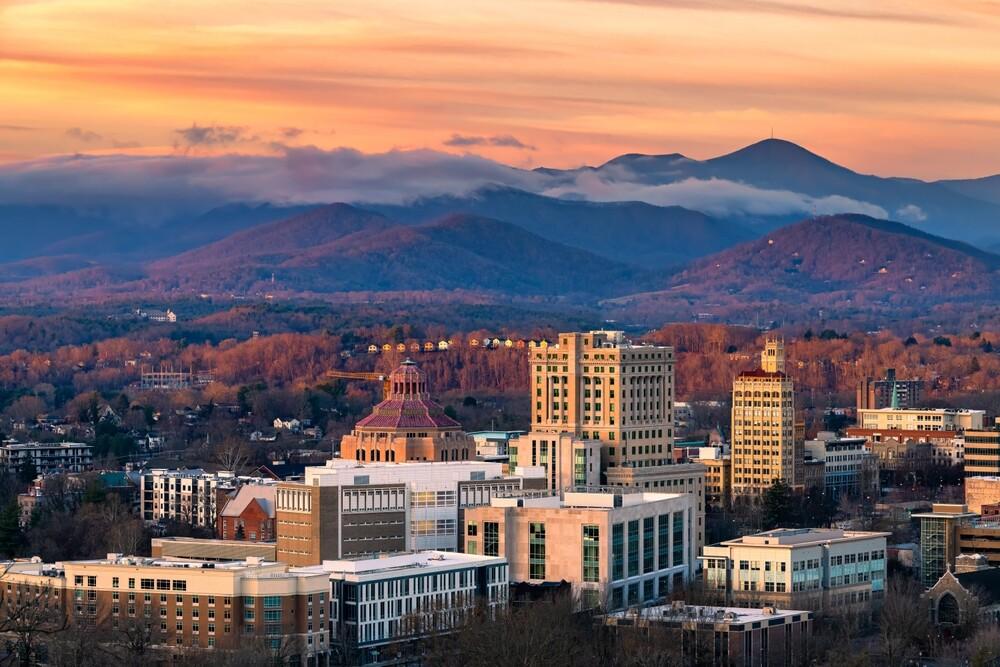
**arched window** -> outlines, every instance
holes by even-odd
[[[938,601],[937,610],[937,620],[939,624],[945,624],[958,625],[960,622],[960,608],[957,600],[953,594],[949,592],[944,594]]]
[[[463,461],[468,459],[468,449],[463,447],[462,452],[462,457]]]

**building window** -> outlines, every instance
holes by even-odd
[[[483,555],[488,556],[499,556],[499,524],[496,522],[483,522],[484,531],[483,550]]]
[[[628,521],[628,538],[627,573],[629,577],[636,576],[639,574],[639,520]]]
[[[265,609],[281,608],[281,596],[265,596],[263,605]]]
[[[682,512],[676,512],[673,516],[673,566],[684,564],[685,560],[684,555],[684,518]]]
[[[583,546],[582,550],[583,566],[583,582],[599,582],[600,559],[599,554],[600,550],[599,531],[599,526],[595,525],[585,525],[582,527],[583,535]]]
[[[613,524],[612,531],[612,580],[619,580],[624,578],[624,527],[622,523]]]
[[[655,547],[654,540],[654,517],[646,517],[643,521],[643,573],[649,573],[655,570],[654,561]]]
[[[669,522],[670,518],[668,513],[667,515],[660,515],[657,517],[658,529],[657,569],[666,569],[670,567],[669,558],[670,553],[669,548],[669,534],[670,526]]]
[[[530,523],[529,530],[529,579],[540,580],[545,578],[545,523]]]

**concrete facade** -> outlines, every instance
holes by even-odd
[[[696,554],[693,501],[690,495],[643,492],[609,493],[570,493],[531,498],[496,498],[490,505],[465,511],[465,552],[506,557],[509,564],[511,583],[542,584],[546,582],[568,582],[581,606],[616,609],[664,598],[673,590],[684,586],[694,577]]]
[[[705,582],[707,592],[717,594],[727,602],[750,603],[815,610],[830,609],[869,603],[883,596],[886,579],[886,539],[889,533],[806,528],[802,529],[776,529],[708,546],[703,551]]]
[[[530,480],[541,482],[542,469],[518,468],[518,476],[505,476],[501,463],[472,461],[384,463],[363,464],[345,459],[332,459],[323,466],[306,467],[304,482],[282,482],[277,489],[276,504],[278,558],[296,565],[317,565],[324,560],[362,557],[402,551],[440,550],[452,551],[461,549],[459,531],[461,514],[466,508],[489,503],[492,496],[522,490]]]

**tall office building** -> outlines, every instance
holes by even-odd
[[[704,542],[704,484],[706,468],[699,463],[677,464],[673,463],[674,355],[672,347],[631,343],[620,330],[560,333],[556,344],[530,351],[532,418],[531,432],[521,437],[516,454],[518,465],[527,465],[532,451],[525,444],[534,440],[540,449],[542,439],[539,434],[571,434],[576,441],[583,440],[572,452],[577,462],[583,453],[583,462],[589,472],[587,441],[599,441],[601,483],[608,486],[620,486],[675,493],[689,493],[695,497],[696,539],[699,548]],[[550,471],[563,464],[548,461]],[[550,488],[564,488],[557,478]]]
[[[794,402],[793,382],[785,372],[784,345],[780,339],[768,339],[762,352],[760,368],[740,373],[734,380],[732,403],[732,490],[734,496],[758,495],[771,486],[774,480],[781,479],[791,486],[801,483],[796,474]]]
[[[593,331],[582,333],[561,333],[557,344],[531,350],[532,431],[554,433],[568,432],[581,438],[603,441],[601,471],[619,467],[641,468],[667,465],[672,461],[674,357],[672,347],[633,344],[619,331]]]

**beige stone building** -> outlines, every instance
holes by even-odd
[[[704,543],[704,467],[699,464],[674,464],[672,453],[674,434],[674,353],[672,347],[635,344],[626,339],[622,331],[592,331],[560,334],[556,344],[530,349],[532,432],[568,433],[579,439],[601,442],[601,483],[613,487],[623,486],[653,491],[691,493],[695,496],[696,522],[699,545]],[[519,447],[517,463],[525,464]]]
[[[593,331],[584,333],[561,333],[557,344],[530,351],[531,374],[532,430],[552,433],[569,432],[583,439],[599,440],[606,444],[602,453],[602,468],[663,466],[670,463],[673,438],[673,416],[674,355],[671,347],[632,344],[618,331]]]
[[[935,408],[898,408],[888,407],[880,409],[863,409],[858,411],[858,423],[860,428],[875,430],[936,431],[951,431],[982,430],[985,412],[981,410]]]
[[[784,343],[778,339],[768,339],[762,352],[760,369],[740,373],[733,382],[732,412],[732,491],[734,496],[758,496],[780,478],[791,486],[801,485],[803,481],[796,476],[796,469],[802,466],[801,456],[796,456],[796,443],[793,381],[785,372]]]
[[[805,528],[801,529],[777,529],[747,536],[705,547],[703,557],[706,589],[729,603],[764,605],[810,610],[829,609],[868,603],[883,597],[886,580],[886,539],[890,533],[853,531],[834,529]]]
[[[968,477],[964,480],[965,496],[965,503],[970,511],[982,515],[982,506],[1000,502],[1000,476],[983,476],[981,477]]]
[[[465,552],[505,557],[509,563],[511,583],[540,584],[547,582],[568,582],[584,607],[604,605],[611,610],[663,598],[676,587],[683,587],[694,575],[697,557],[695,535],[693,498],[688,494],[610,491],[606,493],[567,493],[560,496],[494,498],[489,505],[465,511]]]
[[[723,452],[721,447],[701,447],[698,451],[696,462],[706,467],[705,482],[705,501],[719,508],[727,508],[731,505],[732,463],[731,456]]]
[[[232,562],[156,559],[109,554],[105,559],[48,564],[28,561],[14,563],[4,575],[4,604],[0,606],[0,616],[11,612],[27,597],[43,590],[50,607],[63,613],[69,625],[97,630],[124,638],[134,628],[143,628],[154,647],[189,650],[211,649],[222,650],[258,645],[262,651],[272,650],[303,665],[328,665],[329,643],[327,614],[330,585],[328,573],[299,571],[283,563],[268,562],[254,558]]]

